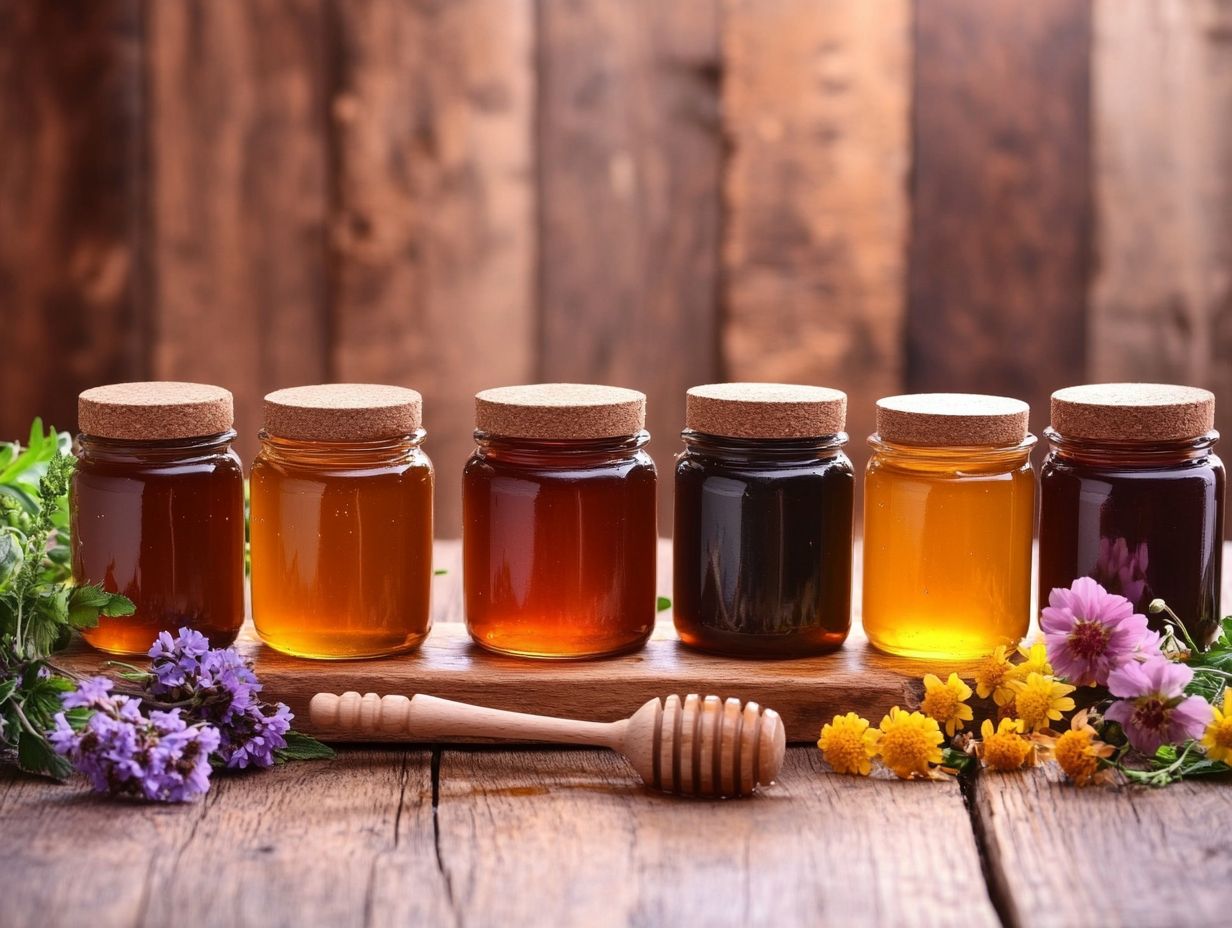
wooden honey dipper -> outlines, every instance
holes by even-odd
[[[466,737],[603,746],[623,753],[648,786],[670,793],[706,797],[732,797],[749,795],[760,786],[772,783],[779,773],[785,755],[785,730],[778,713],[752,702],[691,694],[682,701],[677,695],[650,700],[628,719],[605,723],[570,720],[479,707],[420,694],[413,696],[348,693],[318,693],[310,700],[311,723],[332,733],[405,734],[427,741]]]

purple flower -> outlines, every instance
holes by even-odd
[[[1151,640],[1146,617],[1133,612],[1133,605],[1124,597],[1109,593],[1091,578],[1082,577],[1075,580],[1069,589],[1054,588],[1049,595],[1049,606],[1042,610],[1040,624],[1044,635],[1049,660],[1056,672],[1071,683],[1078,685],[1106,685],[1110,671],[1136,656],[1141,647],[1147,657],[1151,654]],[[1158,654],[1158,636],[1152,653]]]
[[[242,715],[235,717],[222,731],[222,742],[218,753],[228,768],[241,769],[251,766],[268,767],[275,763],[275,751],[286,747],[286,734],[290,727],[292,716],[286,704],[276,703],[273,715],[266,715],[259,706],[253,705]]]
[[[1105,712],[1105,717],[1120,724],[1132,746],[1145,755],[1152,756],[1164,744],[1178,744],[1189,739],[1200,737],[1213,717],[1210,705],[1201,697],[1184,695],[1184,689],[1193,678],[1193,670],[1186,665],[1172,662],[1162,657],[1154,657],[1144,662],[1129,661],[1111,672],[1108,678],[1108,688],[1114,696],[1121,697]]]
[[[207,724],[188,725],[177,710],[151,712],[148,718],[142,715],[137,701],[127,696],[109,694],[110,683],[93,677],[75,691],[64,694],[62,701],[67,708],[89,707],[95,710],[80,729],[71,724],[63,711],[55,716],[55,728],[47,735],[55,752],[67,757],[88,780],[95,791],[159,801],[176,802],[189,800],[209,790],[210,758],[221,740],[217,729]]]
[[[220,738],[219,757],[228,768],[267,767],[275,762],[274,752],[286,746],[285,736],[293,717],[287,707],[280,703],[270,707],[259,698],[262,687],[251,667],[234,648],[210,649],[203,635],[183,627],[174,638],[163,632],[148,653],[152,660],[151,677],[145,686],[152,697],[172,702],[189,704],[188,714],[217,727]]]

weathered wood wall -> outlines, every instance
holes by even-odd
[[[1030,399],[1038,431],[1053,387],[1093,379],[1159,379],[1206,384],[1220,392],[1220,424],[1232,430],[1232,0],[409,0],[0,0],[0,435],[22,434],[35,413],[72,427],[76,391],[99,382],[152,377],[211,380],[236,391],[243,455],[253,455],[262,393],[277,386],[325,380],[381,380],[423,390],[442,533],[458,531],[458,473],[470,447],[470,395],[482,386],[547,379],[602,380],[645,389],[659,468],[669,473],[687,385],[722,378],[820,382],[849,390],[853,457],[861,458],[875,397],[900,390],[974,389]]]

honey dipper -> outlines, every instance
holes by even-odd
[[[623,753],[648,786],[665,792],[703,797],[732,797],[749,795],[760,786],[772,783],[779,773],[785,755],[785,730],[778,713],[752,702],[691,694],[682,701],[677,695],[650,700],[628,719],[605,723],[570,720],[480,707],[420,694],[413,696],[348,693],[318,693],[310,700],[311,723],[332,733],[405,734],[427,741],[466,737],[603,746]]]

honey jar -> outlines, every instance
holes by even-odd
[[[79,394],[77,460],[70,491],[72,570],[77,583],[97,583],[134,601],[135,613],[129,616],[100,618],[97,628],[83,630],[83,638],[95,648],[114,654],[146,653],[160,632],[188,626],[206,635],[214,647],[233,643],[244,620],[244,513],[242,464],[230,445],[234,439],[232,393],[218,386],[177,382],[141,382],[96,387]]]
[[[265,396],[261,449],[251,473],[251,544],[253,621],[263,642],[284,653],[318,659],[367,658],[402,652],[418,647],[430,630],[434,468],[423,449],[422,400],[416,391],[393,385],[330,384],[282,389]]]

